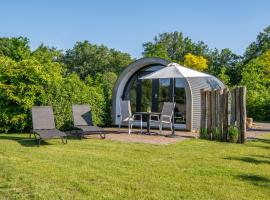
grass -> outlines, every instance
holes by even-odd
[[[62,145],[59,140],[50,140],[40,147],[36,147],[34,142],[27,139],[28,135],[22,134],[0,134],[0,199],[133,199],[251,199],[269,199],[270,193],[270,137],[268,136],[263,139],[251,142],[244,145],[213,142],[195,139],[164,146],[130,143],[123,143],[104,140],[69,140],[68,145]]]

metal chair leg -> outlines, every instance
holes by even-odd
[[[141,129],[141,134],[142,132],[142,117],[140,121]]]
[[[61,137],[62,142],[63,144],[67,144],[67,137],[65,136],[63,137]]]
[[[160,134],[162,134],[162,123],[159,124]]]
[[[131,132],[130,127],[130,119],[128,122],[128,134],[132,133]]]
[[[103,132],[100,132],[100,135],[101,139],[105,139],[106,138],[106,134],[104,130]]]
[[[120,132],[121,128],[121,122],[120,120],[118,127],[118,132]]]
[[[83,138],[84,133],[82,132],[80,135],[80,140],[84,139]]]
[[[38,148],[40,146],[41,142],[42,139],[40,137],[37,141]]]

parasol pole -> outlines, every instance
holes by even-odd
[[[175,119],[174,114],[175,116],[175,111],[174,110],[176,109],[173,109],[173,116],[172,121],[173,119],[172,126],[172,136],[175,136]],[[175,78],[173,78],[173,103],[175,103]]]

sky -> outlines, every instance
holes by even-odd
[[[0,37],[12,37],[23,36],[29,38],[31,48],[34,49],[42,43],[49,46],[64,50],[72,48],[77,41],[82,41],[87,40],[91,43],[98,44],[103,44],[107,46],[130,54],[135,58],[140,58],[143,50],[142,44],[149,41],[153,41],[153,38],[160,33],[176,31],[182,32],[196,42],[201,40],[208,44],[210,48],[216,48],[220,50],[224,48],[229,48],[234,52],[238,54],[242,54],[250,43],[255,40],[258,33],[263,31],[263,29],[270,25],[270,0],[264,0],[174,0],[83,0],[17,0],[0,0]]]

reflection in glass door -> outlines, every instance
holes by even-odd
[[[163,102],[172,102],[173,84],[173,79],[161,79],[145,80],[141,80],[140,77],[144,76],[157,70],[163,66],[153,66],[143,71],[138,72],[137,74],[133,76],[129,83],[127,84],[123,98],[130,100],[132,112],[150,112],[148,111],[157,112],[162,112]],[[176,104],[175,111],[175,124],[186,124],[186,99],[185,86],[186,88],[185,80],[181,79],[175,79],[175,100]],[[146,118],[144,117],[143,121],[146,121]]]
[[[176,104],[175,109],[175,123],[178,124],[185,124],[186,122],[186,100],[185,85],[183,79],[175,79],[175,100]]]
[[[171,85],[169,77],[168,79],[159,79],[159,85],[158,102],[158,112],[161,112],[162,111],[163,103],[166,102],[170,102],[171,100],[171,93],[170,91]]]

